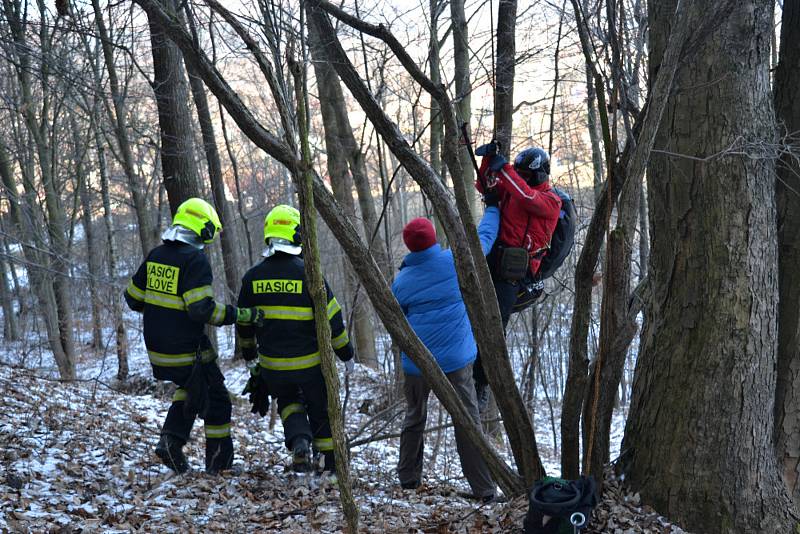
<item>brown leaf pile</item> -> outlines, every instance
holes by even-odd
[[[340,532],[343,522],[336,489],[315,476],[288,473],[289,455],[282,443],[280,423],[270,432],[266,419],[257,418],[241,403],[234,403],[235,444],[239,473],[213,477],[202,472],[204,449],[201,424],[197,424],[186,452],[195,470],[178,477],[159,464],[152,452],[170,397],[121,393],[93,381],[66,383],[38,378],[29,371],[0,367],[0,532],[283,532],[287,533]],[[456,532],[520,532],[527,505],[524,497],[507,503],[480,506],[457,495],[466,488],[450,433],[442,435],[442,444],[427,449],[426,482],[418,491],[400,490],[395,476],[398,442],[396,438],[367,444],[352,451],[352,479],[363,532],[443,533]],[[675,532],[644,507],[640,507],[612,484],[597,512],[591,532]],[[347,423],[351,436],[374,424],[378,433],[398,428],[397,412],[389,410],[385,419],[374,415],[387,404],[375,401],[375,409],[359,413],[354,407]],[[361,373],[354,386],[352,407],[362,406],[376,390],[369,377]]]

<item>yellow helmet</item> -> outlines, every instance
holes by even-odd
[[[301,245],[301,220],[300,213],[296,208],[286,205],[278,205],[271,210],[267,215],[264,222],[264,238],[265,242],[270,238],[279,238],[284,239],[295,245]]]
[[[199,198],[190,198],[182,203],[178,208],[173,219],[173,225],[179,225],[188,229],[197,234],[204,243],[208,244],[212,243],[217,234],[222,230],[221,223],[217,213],[212,205],[205,201]]]

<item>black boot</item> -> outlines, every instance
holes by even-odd
[[[292,449],[292,469],[296,472],[307,472],[311,470],[311,452],[309,440],[303,436],[298,436],[293,440]]]
[[[228,436],[223,438],[206,438],[206,472],[214,476],[222,471],[228,471],[232,469],[233,459],[233,445],[231,437]]]
[[[174,436],[167,434],[162,434],[160,439],[156,447],[155,452],[162,463],[175,472],[179,474],[186,473],[189,469],[189,464],[182,450],[185,442]]]

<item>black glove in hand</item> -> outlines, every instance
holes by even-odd
[[[494,156],[500,151],[501,147],[500,143],[496,140],[493,139],[491,142],[480,146],[474,151],[477,156]]]
[[[499,194],[496,189],[492,188],[491,189],[487,189],[483,196],[483,201],[486,207],[499,207],[500,198]]]
[[[259,376],[260,368],[257,367],[250,370],[250,377],[245,387],[242,392],[242,395],[249,393],[249,401],[252,405],[251,410],[252,413],[261,415],[263,418],[268,413],[269,407],[269,393],[267,385]]]

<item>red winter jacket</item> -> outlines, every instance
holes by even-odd
[[[560,214],[561,206],[561,199],[551,188],[549,181],[539,185],[531,187],[517,174],[512,165],[507,163],[497,172],[489,170],[490,157],[483,157],[479,171],[486,179],[487,187],[496,187],[500,197],[500,208],[501,212],[500,227],[497,243],[509,247],[521,247],[527,249],[530,257],[530,273],[536,274],[544,254],[548,248]],[[482,181],[476,180],[476,188],[483,194]]]

